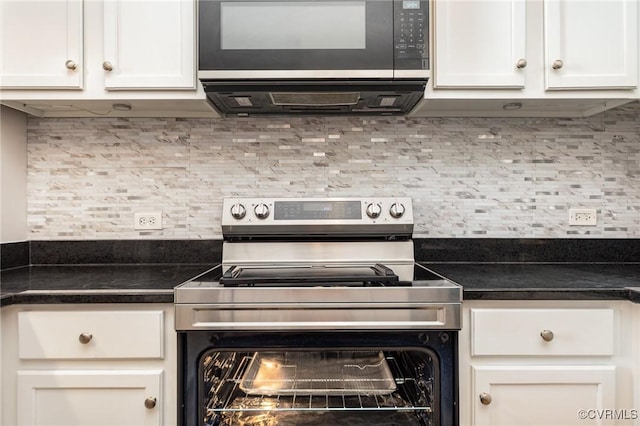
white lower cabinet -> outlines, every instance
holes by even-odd
[[[634,360],[635,354],[634,343],[633,303],[621,301],[583,302],[537,301],[478,301],[463,303],[463,328],[459,334],[460,374],[460,417],[462,426],[528,426],[637,425],[638,412],[633,403],[637,400],[638,362]]]
[[[68,425],[101,426],[127,425],[136,426],[162,426],[162,414],[158,406],[158,395],[161,395],[163,371],[158,370],[52,370],[50,371],[18,371],[17,376],[18,405],[17,410],[17,421],[19,425],[40,426],[59,426]]]
[[[155,305],[151,304],[127,305],[109,304],[95,305],[30,305],[10,306],[2,309],[2,371],[2,406],[0,426],[150,426],[175,425],[177,416],[176,384],[177,366],[177,353],[172,304]]]
[[[472,366],[474,394],[478,396],[472,404],[474,424],[486,426],[541,425],[576,426],[587,424],[597,424],[606,425],[614,423],[606,419],[594,423],[598,409],[602,410],[606,407],[615,407],[615,366]],[[585,419],[590,418],[591,423]],[[580,410],[585,410],[583,415]]]

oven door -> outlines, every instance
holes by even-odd
[[[278,78],[393,78],[394,43],[393,22],[393,0],[314,0],[310,1],[290,0],[200,0],[199,7],[199,79]]]
[[[284,332],[259,333],[247,331],[219,333],[203,331],[179,332],[179,426],[243,425],[394,425],[449,426],[458,425],[458,411],[457,330],[399,331],[373,332],[318,332],[306,333]]]

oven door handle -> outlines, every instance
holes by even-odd
[[[199,305],[195,304],[176,305],[176,330],[329,330],[364,329],[368,330],[415,329],[460,329],[460,303],[406,304],[379,304],[352,304],[348,306],[341,306],[334,304],[281,304],[259,305],[203,304]]]

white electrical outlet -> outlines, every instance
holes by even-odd
[[[134,213],[134,230],[162,230],[162,212],[149,212],[147,213]]]
[[[575,208],[577,209],[569,209],[569,226],[597,226],[597,209]]]

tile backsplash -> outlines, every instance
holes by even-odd
[[[521,118],[294,117],[263,117],[210,119],[124,118],[47,119],[30,117],[28,121],[28,224],[30,240],[142,239],[208,239],[221,237],[220,219],[223,196],[409,196],[413,198],[417,237],[458,238],[640,238],[640,102],[582,119]],[[134,212],[163,211],[163,231],[133,231]],[[597,208],[598,224],[593,227],[568,227],[568,208]]]

